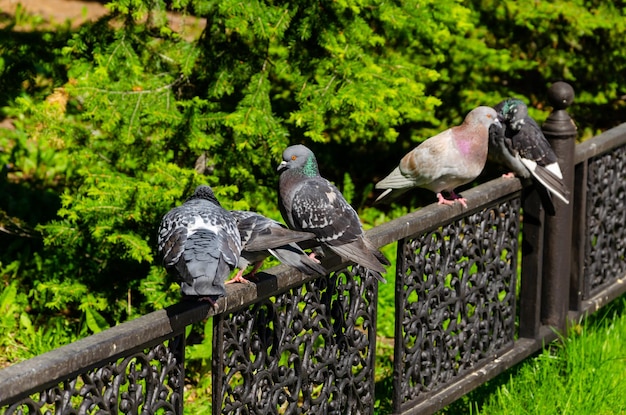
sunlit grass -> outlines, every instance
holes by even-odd
[[[626,410],[626,313],[626,296],[622,296],[604,310],[571,328],[569,335],[563,342],[557,342],[469,394],[443,410],[440,414],[560,414],[623,414]]]

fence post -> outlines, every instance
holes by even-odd
[[[574,166],[575,139],[577,135],[577,128],[566,110],[572,103],[574,99],[574,91],[571,85],[564,82],[556,82],[550,88],[548,94],[549,101],[553,107],[553,111],[541,128],[556,154],[563,174],[564,183],[570,191],[569,204],[564,203],[556,198],[553,198],[556,212],[554,216],[546,215],[545,222],[544,256],[543,267],[543,284],[541,304],[541,315],[543,324],[552,326],[566,336],[567,320],[567,315],[569,308],[570,277],[572,254],[572,237]]]
[[[522,195],[523,210],[521,275],[520,300],[519,304],[520,310],[519,333],[520,337],[536,339],[540,338],[541,318],[541,303],[544,233],[545,213],[536,186],[524,187]]]

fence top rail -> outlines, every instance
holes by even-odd
[[[150,347],[185,330],[186,326],[207,316],[209,304],[182,302],[161,310],[156,311],[61,347],[0,370],[0,406],[10,404],[37,391],[56,385],[61,381],[85,372],[99,365]]]
[[[626,144],[626,123],[622,123],[616,127],[612,128],[577,145],[575,150],[574,163],[578,164],[591,158],[602,154]]]

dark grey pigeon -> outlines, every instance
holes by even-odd
[[[513,171],[504,176],[512,178],[513,174],[523,178],[532,178],[551,194],[568,204],[569,192],[563,182],[563,176],[556,155],[535,120],[528,115],[528,109],[525,103],[518,99],[509,98],[502,101],[494,107],[502,122],[501,126],[491,125],[489,135],[489,159],[503,165]],[[548,212],[553,213],[554,207],[548,193],[544,192],[546,197],[542,198]]]
[[[225,281],[232,270],[236,267],[242,247],[240,235],[233,214],[222,208],[210,187],[202,185],[197,187],[192,195],[180,206],[174,208],[164,216],[158,231],[158,252],[162,256],[164,267],[178,278],[183,295],[197,297],[207,300],[214,305],[217,298],[225,295]]]
[[[244,272],[250,264],[255,264],[248,277],[254,277],[266,257],[271,254],[282,263],[289,265],[308,275],[323,275],[327,273],[324,267],[317,261],[309,257],[297,243],[302,241],[314,239],[315,235],[309,232],[301,232],[289,229],[281,223],[254,212],[231,210],[236,221],[242,240],[242,250],[237,267],[239,270],[236,276],[228,282],[249,282],[242,277]]]
[[[293,145],[283,151],[283,160],[278,167],[279,175],[279,207],[284,220],[291,229],[314,233],[322,248],[333,251],[341,257],[376,272],[374,274],[379,280],[384,281],[380,274],[386,271],[382,264],[389,265],[389,261],[373,245],[366,237],[356,211],[349,205],[339,190],[327,180],[320,176],[316,159],[312,151],[303,145]]]

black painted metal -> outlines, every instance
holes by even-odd
[[[562,334],[566,334],[567,316],[569,308],[571,259],[572,247],[572,231],[573,203],[567,204],[553,197],[556,212],[554,216],[545,215],[545,234],[543,272],[541,307],[542,322],[559,330]],[[542,127],[545,135],[557,155],[563,175],[563,182],[570,191],[570,199],[572,199],[574,182],[574,156],[576,132],[576,126],[565,109],[571,105],[574,99],[574,92],[572,87],[564,82],[557,82],[550,87],[548,97],[554,109]]]
[[[589,299],[608,284],[612,284],[626,273],[626,146],[622,146],[606,154],[591,158],[588,163],[587,190],[587,222],[588,230],[585,247],[584,273],[584,292],[583,299]]]
[[[544,224],[545,212],[537,188],[534,186],[523,189],[523,227],[521,252],[522,250],[522,260],[519,313],[520,318],[519,327],[519,337],[536,338],[540,337],[541,319],[541,301],[544,243]]]
[[[576,175],[572,201],[576,213],[573,219],[557,205],[557,222],[549,226],[533,187],[523,188],[519,180],[497,179],[463,192],[469,208],[431,205],[367,231],[376,246],[398,242],[393,406],[402,415],[430,414],[532,354],[558,335],[543,322],[560,326],[567,318],[567,306],[576,318],[598,309],[626,291],[626,208],[626,123],[578,145],[571,156],[567,132],[568,115],[557,103],[546,127],[567,175]],[[182,303],[150,314],[0,371],[0,412],[7,414],[141,413],[182,414],[183,404],[184,360],[184,327],[207,318],[214,318],[213,413],[373,414],[376,335],[377,283],[371,278],[361,279],[362,268],[345,265],[336,257],[329,257],[324,264],[333,273],[328,277],[308,277],[283,265],[259,274],[257,283],[231,285],[215,310],[206,304]],[[518,312],[515,298],[518,250],[522,250],[522,278]],[[572,103],[566,87],[552,91],[559,102]],[[578,239],[572,244],[563,239],[561,225]],[[566,253],[572,271],[556,265]],[[570,283],[562,274],[571,274],[571,294],[560,291]],[[517,246],[521,217],[523,221],[522,247]],[[515,339],[515,316],[519,311],[519,338]],[[553,229],[544,235],[544,223]]]
[[[623,220],[619,217],[624,213],[619,210],[624,202],[624,191],[618,189],[624,184],[625,178],[623,155],[626,144],[626,122],[578,145],[575,154],[576,171],[575,186],[574,238],[572,284],[575,289],[570,297],[570,309],[573,310],[571,318],[578,318],[582,315],[594,312],[622,294],[626,291],[624,247]],[[597,243],[598,239],[605,242],[608,238],[616,243]],[[594,259],[602,262],[593,263]]]
[[[374,369],[377,301],[377,280],[362,267],[351,267],[333,273],[328,277],[319,278],[232,313],[223,314],[215,320],[214,331],[215,342],[213,376],[214,384],[220,388],[215,391],[213,413],[234,414],[372,414],[374,407]]]
[[[436,229],[401,240],[398,248],[396,286],[396,320],[394,372],[395,412],[401,412],[420,402],[422,394],[438,390],[482,363],[502,354],[513,345],[515,314],[515,285],[517,269],[518,241],[521,200],[519,196],[445,224]]]
[[[587,210],[587,200],[588,162],[575,164],[575,177],[573,201],[574,204],[572,230],[572,265],[570,286],[569,307],[571,311],[574,315],[578,314],[582,312],[582,301],[585,294],[584,281],[584,267],[587,236],[588,231],[586,214]],[[570,316],[570,319],[576,318],[576,316]]]
[[[58,415],[91,413],[114,414],[122,413],[147,414],[159,413],[165,415],[182,414],[183,408],[184,376],[184,352],[185,340],[183,334],[140,352],[134,353],[62,381],[55,386],[43,389],[37,393],[19,400],[6,408],[4,415],[53,413]]]
[[[152,347],[178,335],[184,331],[186,326],[206,318],[207,314],[213,312],[207,304],[189,303],[180,303],[114,327],[7,368],[0,370],[0,407],[11,404],[38,391],[54,387],[66,380],[75,377],[92,369],[97,368]]]

